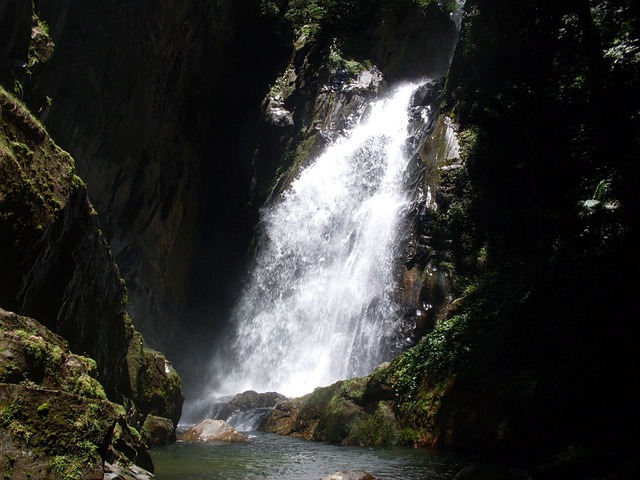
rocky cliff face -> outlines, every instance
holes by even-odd
[[[254,211],[249,207],[250,166],[241,162],[243,128],[251,108],[256,106],[289,43],[260,16],[259,2],[123,2],[113,1],[79,5],[56,1],[38,1],[39,16],[46,21],[56,47],[54,56],[29,85],[27,100],[61,145],[75,157],[78,170],[101,217],[101,227],[129,290],[129,310],[149,344],[180,356],[182,350],[193,353],[215,340],[213,327],[234,294],[253,226]]]
[[[130,425],[140,428],[149,413],[168,417],[175,428],[179,419],[183,400],[180,379],[164,356],[143,348],[140,335],[135,329],[126,311],[126,289],[99,229],[95,212],[87,198],[85,186],[75,173],[73,159],[52,141],[42,126],[20,102],[0,87],[0,170],[3,180],[0,190],[0,292],[0,303],[3,307],[40,320],[23,319],[4,311],[0,324],[3,335],[2,358],[3,409],[11,408],[18,397],[29,403],[16,418],[17,424],[9,423],[6,441],[20,451],[30,451],[53,477],[57,467],[64,469],[59,478],[74,478],[73,468],[82,463],[86,453],[100,469],[112,439],[114,424],[120,422],[120,432]],[[79,458],[68,459],[69,465],[55,467],[50,463],[65,447],[57,443],[76,422],[65,423],[56,416],[43,418],[40,425],[19,423],[32,416],[29,411],[61,392],[59,402],[76,402],[91,410],[84,398],[97,398],[116,402],[107,408],[111,413],[101,430],[81,440],[93,444],[89,452],[78,452]],[[135,449],[124,437],[116,451],[129,450],[134,453],[121,455],[126,462],[136,461],[146,468],[152,468],[144,443],[138,439]],[[19,460],[8,450],[3,452],[13,472],[42,472],[42,478],[49,478],[25,457]],[[46,427],[49,436],[29,449],[30,431]],[[17,384],[27,384],[27,391],[16,392]],[[90,356],[90,361],[73,355]]]
[[[94,445],[86,452],[101,470],[110,441],[121,442],[116,451],[131,449],[133,444],[125,439],[130,425],[140,428],[149,413],[168,417],[175,428],[179,418],[183,400],[180,378],[163,355],[146,349],[127,312],[127,290],[98,224],[97,215],[88,198],[85,185],[77,175],[72,157],[54,143],[43,126],[19,100],[0,86],[0,171],[3,179],[0,191],[0,306],[38,320],[26,319],[4,311],[0,325],[3,334],[2,355],[3,410],[10,409],[3,419],[8,429],[5,440],[19,449],[40,458],[48,475],[56,476],[54,465],[46,464],[56,453],[55,438],[63,436],[75,423],[57,422],[58,415],[41,419],[49,437],[32,443],[34,450],[29,450],[29,441],[36,426],[25,422],[34,403],[17,413],[11,407],[19,396],[27,402],[43,402],[47,396],[63,398],[94,410],[84,399],[98,399],[112,402],[103,427],[77,442],[87,441]],[[7,58],[27,58],[23,71],[13,71],[3,62],[2,77],[15,75],[14,91],[22,93],[20,80],[47,57],[52,44],[37,16],[30,10],[25,24],[11,23],[7,44],[12,46]],[[152,469],[144,443],[138,438],[131,454],[122,454],[126,462],[136,461]],[[1,464],[20,476],[30,468],[4,450],[7,456]],[[75,468],[81,459],[76,458],[59,468]],[[59,478],[74,478],[75,473],[66,470]],[[24,393],[17,392],[15,384],[27,385]],[[22,42],[24,29],[29,33],[27,43]],[[113,436],[116,423],[121,434]]]
[[[0,96],[3,140],[0,165],[3,175],[1,206],[2,250],[0,254],[3,270],[0,280],[1,290],[0,302],[10,310],[39,319],[42,324],[65,338],[73,351],[91,356],[98,364],[100,378],[112,400],[134,399],[134,395],[127,381],[128,350],[136,337],[136,332],[127,312],[126,288],[100,230],[95,211],[88,200],[85,186],[76,174],[73,159],[53,142],[43,127],[17,99],[2,89]]]

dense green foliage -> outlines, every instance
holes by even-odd
[[[316,33],[322,29],[326,29],[334,32],[351,33],[355,32],[373,15],[379,14],[380,11],[386,10],[398,12],[417,7],[423,9],[438,7],[451,11],[457,9],[457,2],[453,0],[448,0],[441,5],[438,0],[291,0],[287,2],[275,0],[261,0],[261,13],[268,16],[282,16],[293,25],[298,32]]]
[[[638,193],[634,184],[638,171],[640,105],[633,90],[638,88],[638,11],[632,2],[565,2],[537,2],[527,5],[477,0],[466,2],[467,18],[445,92],[445,110],[457,124],[465,168],[443,173],[441,209],[435,217],[435,231],[450,235],[454,240],[449,253],[455,271],[453,293],[460,297],[452,316],[391,366],[390,377],[395,382],[405,423],[435,435],[435,442],[460,447],[473,444],[521,451],[560,448],[572,443],[624,448],[634,431],[628,420],[636,414],[626,392],[637,365],[636,332],[631,305],[635,230],[633,218],[638,218]]]

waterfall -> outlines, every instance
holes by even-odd
[[[233,313],[234,337],[223,360],[217,358],[215,366],[218,372],[225,371],[218,387],[219,394],[230,394],[247,390],[274,391],[290,396],[298,396],[335,381],[368,374],[380,363],[390,359],[392,342],[404,314],[396,301],[399,230],[400,222],[409,205],[408,195],[405,191],[405,172],[409,160],[405,154],[409,120],[409,102],[417,85],[410,84],[399,87],[390,97],[372,102],[363,119],[347,134],[336,140],[317,158],[304,168],[279,201],[262,210],[257,255],[245,290]]]

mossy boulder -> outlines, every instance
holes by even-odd
[[[144,441],[138,432],[127,423],[126,412],[122,406],[107,400],[104,389],[97,379],[96,364],[92,359],[74,354],[70,351],[66,341],[33,319],[0,309],[0,445],[0,471],[6,478],[83,479],[102,478],[104,461],[126,466],[134,464],[153,472],[153,464]]]
[[[0,471],[4,478],[18,479],[29,478],[54,479],[101,479],[103,474],[102,464],[107,452],[118,414],[115,405],[107,401],[83,397],[56,390],[50,390],[22,385],[0,384],[0,433],[2,448],[0,455]]]
[[[0,365],[0,383],[13,383],[36,384],[46,389],[59,390],[89,398],[106,399],[104,389],[97,379],[96,363],[92,359],[70,353],[67,341],[50,331],[33,319],[8,312],[0,308],[0,321],[2,325],[0,332],[0,357],[3,361]]]
[[[151,415],[171,419],[175,430],[181,415],[184,399],[181,378],[163,354],[145,346],[143,338],[138,332],[134,332],[132,340],[129,345],[126,361],[129,385],[127,386],[133,391],[134,406],[137,410],[135,421],[137,425],[142,426],[147,415]]]
[[[380,395],[376,394],[376,386],[369,387],[369,377],[351,379],[337,382],[329,386],[316,388],[313,393],[278,404],[262,423],[259,429],[270,432],[295,437],[346,445],[388,446],[400,443],[401,430],[395,415],[393,402],[386,400],[388,393],[379,389]]]
[[[148,415],[145,420],[142,429],[142,435],[145,441],[150,447],[166,445],[176,440],[176,435],[175,428],[171,419],[160,417],[153,415]]]

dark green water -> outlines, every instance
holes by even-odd
[[[375,449],[360,447],[342,447],[319,442],[310,442],[272,434],[250,432],[251,442],[246,444],[232,444],[218,443],[204,444],[179,442],[169,446],[152,449],[152,455],[157,480],[249,480],[258,479],[281,480],[319,480],[328,475],[343,470],[364,470],[380,480],[451,480],[465,466],[461,460],[451,456],[422,449],[399,448]]]

